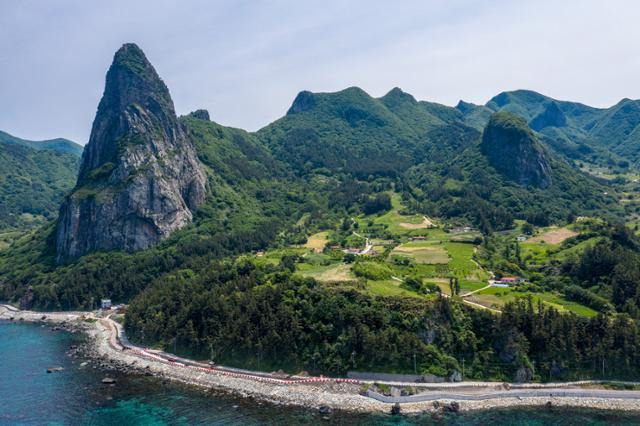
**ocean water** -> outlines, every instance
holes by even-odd
[[[81,361],[65,355],[71,345],[79,343],[83,337],[32,324],[0,322],[0,425],[285,425],[486,425],[640,425],[640,413],[623,413],[607,411],[550,408],[496,410],[448,415],[440,419],[430,416],[356,415],[340,412],[325,416],[310,410],[286,408],[221,394],[213,394],[174,384],[164,384],[156,378],[121,375],[80,366]],[[118,379],[115,386],[102,385],[101,379],[107,375]],[[60,365],[65,371],[48,374],[45,369]]]

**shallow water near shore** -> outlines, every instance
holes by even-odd
[[[309,425],[313,424],[378,425],[474,425],[478,424],[559,425],[640,425],[640,413],[590,410],[569,410],[560,408],[508,409],[456,414],[437,419],[430,415],[412,416],[366,415],[336,412],[325,418],[315,411],[282,407],[216,393],[212,394],[180,385],[163,384],[159,379],[101,371],[88,367],[79,367],[82,360],[70,358],[66,353],[72,345],[80,343],[84,337],[76,334],[51,331],[51,327],[24,323],[0,321],[0,425],[170,425]],[[107,375],[118,380],[115,386],[103,385],[100,380]],[[47,373],[46,368],[59,366],[64,368],[62,372]]]

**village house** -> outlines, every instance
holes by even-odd
[[[106,310],[112,309],[111,308],[112,304],[111,299],[101,299],[101,309]]]
[[[520,284],[526,282],[525,278],[514,276],[508,276],[496,279],[489,280],[489,285],[496,287],[508,287],[514,285]]]
[[[516,237],[516,241],[521,242],[526,241],[527,239],[527,237],[522,235]]]

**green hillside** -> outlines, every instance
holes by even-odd
[[[466,123],[477,128],[485,125],[491,112],[504,110],[522,117],[540,136],[543,142],[559,153],[571,159],[607,165],[614,164],[626,160],[636,165],[640,159],[640,104],[636,100],[624,99],[610,108],[595,108],[580,103],[557,100],[529,90],[519,90],[510,92],[504,92],[494,97],[483,107],[462,102],[457,107],[463,114]]]
[[[56,218],[61,201],[65,193],[71,189],[75,182],[79,165],[79,157],[74,154],[52,148],[54,142],[44,149],[34,149],[28,146],[27,141],[5,143],[4,133],[0,142],[0,207],[0,231],[27,229],[34,226],[39,225]]]
[[[82,155],[83,147],[67,139],[59,138],[49,140],[35,141],[27,140],[16,137],[4,132],[0,131],[0,143],[6,144],[21,145],[36,149],[37,150],[46,150],[64,153],[72,154],[78,157]]]

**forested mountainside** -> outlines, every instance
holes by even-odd
[[[67,139],[59,138],[49,140],[35,141],[19,138],[2,131],[0,131],[0,143],[6,144],[26,146],[38,150],[44,150],[72,154],[78,157],[82,155],[83,147],[80,145]]]
[[[595,108],[575,102],[560,101],[529,90],[518,90],[511,92],[504,92],[494,97],[484,106],[461,103],[457,108],[464,114],[466,122],[478,128],[486,122],[486,118],[493,112],[502,110],[513,113],[523,118],[535,131],[540,133],[543,140],[557,151],[571,158],[605,164],[623,162],[637,164],[640,159],[640,101],[624,99],[610,108]]]
[[[528,91],[506,92],[482,107],[462,102],[456,108],[418,100],[397,88],[378,99],[355,87],[332,93],[300,92],[284,116],[255,133],[219,125],[203,109],[177,118],[167,86],[138,47],[127,43],[115,54],[75,186],[70,183],[58,217],[24,235],[0,251],[0,298],[35,309],[94,309],[101,297],[131,304],[125,325],[136,340],[167,346],[171,340],[184,352],[261,368],[303,369],[340,374],[351,367],[406,372],[415,353],[422,371],[449,376],[466,359],[475,378],[573,378],[598,374],[592,367],[605,358],[617,361],[612,373],[630,376],[640,373],[637,365],[640,274],[635,274],[640,245],[633,229],[640,213],[633,186],[587,173],[585,164],[609,167],[611,172],[634,171],[633,146],[632,109],[623,114],[554,100]],[[70,155],[13,143],[7,146],[37,155]],[[504,276],[519,284],[504,288],[487,284]],[[605,133],[617,141],[595,137]]]
[[[69,141],[62,139],[47,141],[30,141],[17,138],[0,131],[0,203],[0,233],[15,230],[28,229],[56,218],[60,203],[66,192],[72,188],[78,172],[81,147]]]

